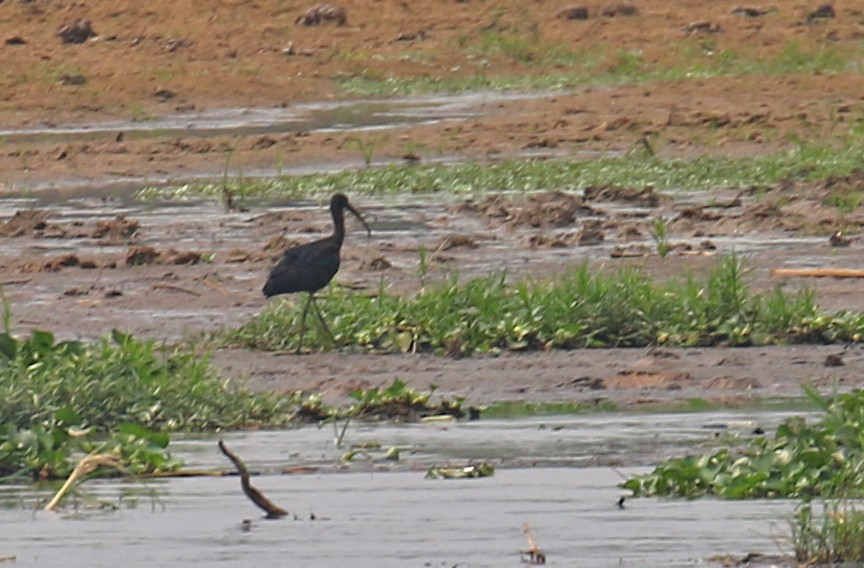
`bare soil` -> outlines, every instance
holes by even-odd
[[[123,128],[174,114],[242,107],[277,107],[346,97],[340,82],[352,78],[510,76],[564,73],[567,64],[537,55],[558,45],[615,69],[631,53],[651,67],[672,67],[688,54],[737,53],[768,60],[798,50],[855,50],[864,34],[864,14],[851,3],[835,3],[833,17],[814,17],[818,4],[801,2],[749,7],[762,15],[748,15],[737,2],[672,2],[665,0],[613,3],[446,1],[421,4],[383,0],[361,0],[343,5],[345,20],[328,20],[302,2],[74,2],[0,2],[0,131],[0,281],[12,304],[16,329],[45,328],[63,337],[98,337],[115,327],[161,341],[244,322],[265,305],[259,290],[271,261],[284,246],[326,234],[330,225],[322,201],[251,204],[248,212],[225,212],[218,203],[139,205],[104,190],[120,178],[204,174],[218,180],[228,160],[239,170],[356,162],[362,158],[356,139],[374,145],[376,159],[425,161],[442,155],[489,161],[524,152],[576,156],[633,150],[647,137],[659,156],[754,155],[793,147],[798,140],[839,138],[862,115],[864,80],[859,72],[682,79],[578,89],[536,97],[480,99],[468,117],[372,132],[332,131],[195,134]],[[817,184],[794,183],[684,196],[661,195],[648,188],[565,188],[584,191],[466,202],[453,198],[353,200],[373,223],[373,239],[351,232],[338,281],[370,294],[381,284],[405,294],[419,289],[418,249],[431,251],[433,280],[454,271],[470,276],[506,269],[510,275],[545,279],[587,261],[598,270],[636,264],[660,278],[710,270],[719,254],[746,253],[754,288],[812,286],[826,309],[864,309],[860,280],[777,279],[770,270],[783,267],[859,268],[863,218],[858,210],[846,214],[825,203],[832,190],[862,188],[860,173]],[[420,389],[432,384],[480,403],[514,399],[532,402],[610,402],[641,407],[695,397],[720,403],[799,394],[802,381],[828,389],[857,387],[864,365],[859,347],[792,346],[756,349],[594,350],[455,359],[407,355],[217,353],[215,359],[227,376],[271,390],[316,389],[338,398],[357,386],[381,385],[399,377]],[[653,217],[671,218],[672,254],[658,257],[649,233]],[[117,120],[117,129],[80,137],[52,136],[50,129],[103,123]],[[25,190],[90,179],[93,193]],[[487,46],[489,37],[513,39],[513,50]],[[40,136],[21,136],[29,129],[48,130]]]

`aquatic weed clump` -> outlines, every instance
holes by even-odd
[[[796,498],[801,501],[790,521],[791,544],[796,560],[807,565],[860,564],[864,559],[864,514],[860,506],[864,491],[864,389],[825,398],[810,388],[805,388],[807,395],[825,413],[820,421],[810,424],[802,417],[792,417],[782,422],[773,436],[757,436],[740,440],[738,444],[705,454],[666,460],[648,474],[632,477],[621,485],[637,497],[660,496],[693,498],[712,496],[730,499]]]
[[[770,498],[802,498],[806,500],[816,496],[828,498],[861,498],[864,493],[864,390],[858,390],[828,399],[822,397],[812,389],[806,388],[807,396],[825,412],[822,420],[809,425],[803,417],[793,417],[785,420],[772,436],[760,436],[741,440],[740,444],[701,455],[670,459],[657,466],[653,472],[628,479],[622,486],[633,491],[634,496],[667,496],[693,498],[710,495],[731,499]]]
[[[265,425],[281,425],[288,420],[287,402],[275,395],[254,393],[230,386],[218,376],[205,357],[187,349],[164,347],[117,332],[94,343],[71,341],[56,342],[52,333],[36,330],[26,339],[15,338],[8,331],[0,335],[0,413],[4,423],[20,428],[55,424],[57,412],[65,409],[81,421],[76,425],[109,431],[126,422],[161,431],[229,429]]]
[[[74,425],[80,423],[80,418],[67,408],[58,411],[49,424],[35,424],[26,428],[20,428],[8,423],[0,426],[0,483],[18,482],[30,479],[42,480],[63,478],[69,475],[83,456],[103,455],[112,457],[125,473],[136,475],[170,472],[182,467],[182,461],[170,455],[167,449],[169,442],[168,434],[153,431],[135,424],[121,424],[109,435],[91,428],[83,429]]]

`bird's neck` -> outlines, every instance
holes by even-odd
[[[345,230],[344,214],[340,208],[332,211],[334,225],[334,229],[332,237],[340,246],[344,242]]]

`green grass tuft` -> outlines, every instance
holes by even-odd
[[[483,33],[476,44],[464,43],[466,54],[479,70],[471,75],[447,77],[424,75],[409,77],[385,76],[366,69],[358,73],[334,78],[346,94],[365,97],[400,96],[477,91],[520,91],[568,89],[664,81],[682,81],[715,77],[734,77],[744,80],[749,75],[772,76],[805,75],[861,71],[862,49],[860,45],[839,46],[821,45],[810,47],[792,41],[779,52],[768,57],[760,57],[730,49],[716,50],[707,47],[703,40],[670,47],[679,51],[673,66],[646,62],[641,52],[633,50],[619,50],[611,52],[572,50],[546,44],[541,47],[530,34],[514,34],[491,30]],[[523,73],[495,73],[495,58],[506,58],[523,64]]]
[[[765,293],[750,293],[740,257],[725,258],[705,280],[688,279],[656,284],[638,270],[624,270],[610,274],[590,272],[587,265],[553,282],[508,283],[502,274],[463,282],[457,278],[412,297],[390,295],[381,291],[377,297],[362,296],[332,289],[319,303],[336,341],[334,346],[319,324],[310,326],[303,344],[313,349],[348,348],[380,352],[427,352],[452,355],[530,350],[645,346],[655,344],[680,345],[746,345],[797,342],[827,343],[859,340],[864,329],[864,314],[851,313],[821,314],[809,291],[790,295],[778,289]],[[302,302],[275,302],[247,324],[221,333],[217,339],[225,344],[265,350],[283,350],[296,348]]]
[[[859,565],[864,561],[864,512],[856,502],[849,500],[825,500],[815,514],[812,502],[805,502],[800,505],[793,519],[790,523],[796,559],[805,565],[811,566],[816,565],[822,566]]]

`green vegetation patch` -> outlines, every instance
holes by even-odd
[[[402,165],[327,173],[259,179],[225,180],[219,183],[196,183],[177,186],[144,188],[137,196],[142,200],[206,197],[221,198],[226,188],[235,197],[275,198],[296,197],[345,191],[352,194],[393,195],[444,193],[470,195],[484,192],[558,190],[578,190],[588,186],[609,184],[625,187],[653,186],[659,190],[677,189],[682,190],[739,187],[757,184],[771,184],[786,179],[818,180],[847,175],[864,163],[864,144],[857,143],[864,137],[861,133],[852,133],[843,148],[802,144],[791,150],[758,157],[736,158],[724,156],[705,156],[689,159],[663,159],[636,152],[623,156],[580,161],[553,159],[515,159],[492,164],[469,163],[425,166]]]
[[[618,406],[614,402],[607,400],[580,403],[576,402],[556,402],[534,403],[519,401],[507,401],[497,402],[483,409],[482,414],[483,418],[513,418],[529,416],[552,416],[566,414],[584,414],[592,412],[608,412],[618,410]]]
[[[864,514],[858,502],[845,500],[829,500],[816,507],[809,502],[803,503],[798,509],[791,523],[792,537],[796,560],[807,566],[856,566],[864,562]]]
[[[156,432],[135,424],[122,424],[108,436],[101,434],[94,429],[83,429],[70,425],[79,423],[80,418],[68,409],[57,411],[50,424],[37,424],[27,428],[19,428],[10,423],[0,425],[0,483],[15,482],[32,479],[54,479],[67,477],[82,457],[91,454],[114,454],[128,474],[149,474],[176,470],[182,466],[182,462],[167,453],[169,438],[167,434]]]
[[[223,429],[282,424],[287,418],[286,404],[276,395],[258,394],[231,387],[217,377],[206,358],[192,352],[158,347],[151,341],[142,341],[118,332],[93,344],[72,341],[56,342],[52,333],[35,330],[28,339],[15,338],[7,332],[0,335],[0,415],[11,428],[28,428],[39,425],[55,426],[59,412],[67,426],[95,427],[104,433],[128,422],[159,431]]]
[[[217,377],[206,359],[193,352],[158,347],[152,341],[140,341],[118,331],[95,343],[57,341],[50,332],[35,330],[26,339],[11,335],[11,309],[4,297],[2,315],[5,332],[0,333],[0,483],[36,479],[54,479],[68,476],[83,457],[93,455],[110,456],[119,466],[95,474],[150,474],[176,470],[183,464],[168,453],[169,436],[165,431],[215,429],[284,424],[288,419],[288,401],[274,395],[258,394],[231,388]]]
[[[811,389],[807,389],[808,396],[826,413],[821,421],[809,425],[803,417],[789,418],[780,425],[773,437],[759,436],[738,445],[702,455],[671,459],[657,466],[653,472],[627,480],[622,486],[633,491],[635,496],[671,496],[692,498],[710,495],[731,499],[764,498],[861,497],[864,484],[864,391],[860,390],[826,399]]]
[[[205,357],[183,347],[167,348],[114,331],[112,336],[91,344],[73,341],[59,342],[47,331],[35,331],[26,339],[18,339],[6,331],[0,337],[0,482],[67,477],[81,458],[89,454],[110,454],[116,456],[124,474],[144,474],[171,471],[183,465],[168,453],[169,431],[193,431],[285,426],[290,423],[322,421],[346,418],[413,421],[430,416],[477,417],[480,412],[474,408],[462,409],[462,399],[431,401],[434,390],[418,392],[397,379],[386,388],[360,389],[352,393],[353,403],[343,408],[323,405],[320,395],[297,392],[289,396],[246,391],[219,379]]]
[[[778,289],[765,293],[750,293],[740,257],[725,258],[705,280],[690,278],[655,284],[639,270],[624,270],[613,273],[593,272],[585,266],[552,282],[524,282],[510,285],[502,274],[463,282],[456,278],[409,298],[380,292],[376,297],[346,293],[331,287],[331,294],[319,304],[334,336],[335,346],[317,321],[310,324],[303,343],[313,349],[350,348],[381,352],[428,352],[458,356],[506,351],[564,349],[591,347],[632,347],[659,344],[691,346],[725,344],[735,346],[792,342],[828,343],[860,340],[864,327],[864,314],[841,312],[828,315],[819,311],[810,291],[790,295]],[[303,302],[274,302],[244,326],[222,332],[218,338],[225,344],[264,350],[296,349]]]
[[[479,91],[545,90],[594,87],[665,81],[682,81],[715,77],[778,76],[855,72],[861,69],[862,48],[859,44],[809,46],[793,41],[786,44],[782,50],[768,57],[759,57],[730,48],[720,48],[710,40],[700,39],[668,47],[678,54],[664,63],[650,62],[637,50],[570,50],[557,45],[541,44],[530,34],[505,33],[499,30],[485,30],[476,42],[464,41],[461,46],[475,72],[445,77],[428,75],[404,76],[385,75],[366,67],[361,72],[338,76],[333,78],[346,94],[365,97],[398,96]],[[522,63],[521,72],[498,72],[495,63],[502,58]]]
[[[292,399],[296,407],[295,418],[305,422],[322,422],[341,419],[382,420],[413,422],[434,417],[456,419],[461,418],[478,419],[481,411],[475,407],[463,407],[464,398],[431,400],[437,387],[433,385],[428,391],[418,391],[410,387],[403,381],[397,378],[389,386],[382,388],[356,389],[348,395],[355,401],[346,407],[335,407],[324,404],[320,393],[307,394],[300,392],[295,392]]]

